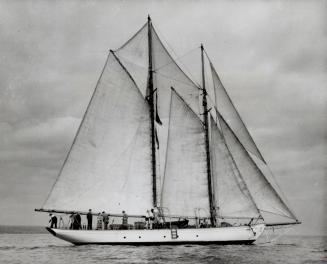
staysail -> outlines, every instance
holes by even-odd
[[[296,220],[296,218],[285,203],[274,189],[254,162],[246,150],[238,139],[222,116],[217,111],[217,114],[223,135],[228,147],[235,162],[258,208],[264,216],[266,222],[275,221],[285,221]]]
[[[123,209],[130,214],[143,215],[152,205],[152,185],[150,139],[150,123],[148,106],[142,95],[128,73],[117,59],[114,53],[110,53],[74,142],[58,178],[48,198],[43,207],[45,209],[75,210],[86,211],[91,207],[95,212],[104,210],[114,213],[121,213]]]
[[[161,201],[164,208],[168,208],[170,214],[184,216],[194,216],[197,210],[202,210],[202,216],[206,217],[210,216],[209,209],[208,188],[206,166],[206,159],[204,130],[202,122],[197,116],[176,92],[172,90],[171,97],[171,106],[169,126],[169,132],[167,148],[167,154]]]
[[[229,96],[211,62],[210,63],[214,85],[215,101],[216,106],[221,115],[222,115],[233,131],[237,136],[247,150],[255,155],[264,162],[265,161],[251,136],[241,118],[238,112],[234,106]]]
[[[246,217],[251,218],[259,216],[259,212],[243,179],[242,178],[230,153],[222,135],[212,117],[210,123],[211,129],[211,138],[210,142],[211,148],[210,147],[212,170],[213,186],[216,200],[215,202],[218,209],[218,216],[221,218],[236,217]]]

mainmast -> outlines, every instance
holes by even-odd
[[[155,116],[154,109],[154,98],[153,77],[152,55],[152,28],[151,19],[149,15],[148,18],[148,55],[149,59],[148,74],[148,99],[150,112],[151,132],[151,143],[152,165],[152,181],[153,187],[152,185],[153,193],[153,206],[157,206],[156,174],[156,156],[155,125],[154,120]]]
[[[202,99],[202,103],[204,112],[203,114],[204,118],[205,138],[206,152],[207,168],[208,190],[209,198],[210,216],[211,224],[212,226],[216,226],[216,213],[214,201],[212,184],[211,169],[210,151],[209,140],[209,113],[207,103],[207,92],[205,86],[205,81],[204,60],[204,49],[202,43],[201,46],[201,52],[202,74],[202,90],[203,94]]]

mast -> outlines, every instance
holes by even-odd
[[[204,61],[204,49],[202,43],[201,45],[201,52],[202,74],[202,88],[203,94],[202,99],[202,103],[204,111],[203,115],[204,115],[205,140],[206,153],[207,167],[208,191],[209,199],[210,215],[211,226],[216,226],[216,215],[214,201],[212,184],[211,169],[210,149],[209,142],[209,113],[207,103],[207,92],[205,86],[205,82]]]
[[[154,109],[154,98],[153,77],[152,55],[152,28],[151,19],[149,15],[148,18],[148,55],[149,59],[148,74],[148,99],[150,112],[151,132],[151,144],[152,166],[152,181],[153,187],[152,185],[153,193],[153,207],[157,206],[157,202],[156,177],[156,149],[155,143],[155,125],[154,120],[155,116]]]

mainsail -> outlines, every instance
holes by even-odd
[[[202,122],[197,116],[176,92],[172,90],[171,99],[171,104],[166,164],[162,192],[162,207],[168,208],[170,214],[184,216],[194,216],[197,210],[201,210],[202,216],[210,216],[209,207],[206,166],[206,159],[204,130]]]
[[[124,210],[131,214],[144,214],[152,205],[151,165],[149,115],[148,106],[134,82],[112,52],[109,56],[77,135],[57,181],[53,189],[43,207],[47,209],[74,210],[87,211],[90,207],[95,211],[110,210],[111,213],[120,213]]]
[[[250,218],[259,216],[258,210],[244,181],[241,176],[239,171],[230,153],[222,135],[212,117],[211,118],[211,145],[212,172],[213,180],[213,185],[215,196],[215,202],[218,209],[218,214],[220,218],[237,217],[246,217]]]

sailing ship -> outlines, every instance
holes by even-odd
[[[148,21],[123,45],[115,51],[111,50],[76,135],[56,181],[42,208],[34,210],[41,212],[52,212],[66,214],[77,212],[85,215],[90,207],[95,215],[104,210],[113,218],[121,218],[123,209],[131,218],[139,220],[126,230],[78,230],[47,228],[50,233],[74,244],[167,244],[190,243],[253,243],[263,232],[266,226],[291,225],[300,223],[287,205],[276,184],[267,175],[267,165],[220,79],[202,44],[200,48],[202,86],[192,80],[172,57],[162,42],[148,16]],[[136,224],[145,220],[147,210],[157,207],[159,211],[160,225],[152,229]]]

